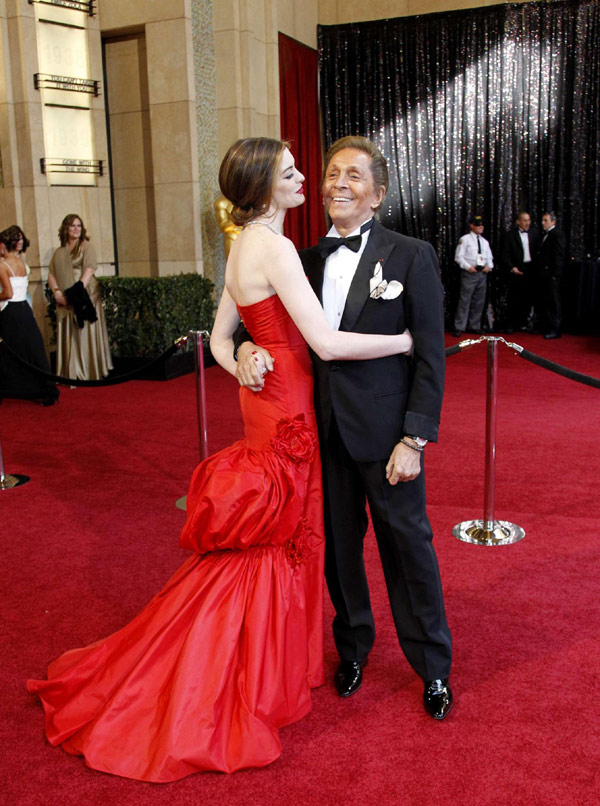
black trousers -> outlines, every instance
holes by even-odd
[[[534,292],[535,290],[533,273],[529,267],[523,275],[510,274],[508,280],[508,309],[511,328],[518,329],[527,325],[529,315],[534,302]]]
[[[358,463],[352,459],[341,438],[333,416],[329,433],[321,445],[324,478],[326,547],[325,570],[329,591],[336,613],[333,624],[334,639],[342,660],[364,660],[373,645],[375,629],[363,559],[363,541],[368,522],[365,504],[368,500],[398,638],[402,649],[411,666],[425,680],[448,677],[451,660],[451,636],[446,619],[437,558],[432,543],[432,531],[425,510],[424,467],[415,481],[390,485],[385,478],[386,462]]]
[[[554,275],[547,269],[543,268],[540,274],[540,285],[541,307],[543,327],[546,331],[560,332],[562,320],[561,277]]]

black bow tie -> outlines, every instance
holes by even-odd
[[[349,237],[323,237],[319,238],[317,248],[319,253],[322,258],[326,258],[341,246],[345,246],[355,253],[359,251],[362,243],[362,234],[370,229],[373,223],[373,218],[361,225],[360,233]]]

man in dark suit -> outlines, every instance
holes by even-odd
[[[323,201],[333,224],[328,237],[300,254],[306,273],[332,327],[359,332],[393,334],[409,328],[414,340],[413,357],[399,355],[375,360],[324,362],[314,355],[315,407],[319,426],[325,499],[326,579],[336,614],[332,628],[341,662],[334,678],[339,696],[346,697],[358,691],[375,632],[363,559],[363,540],[367,527],[366,500],[369,505],[400,645],[410,664],[424,680],[423,702],[428,713],[440,721],[452,708],[452,693],[448,683],[451,659],[451,638],[445,615],[440,576],[425,504],[424,452],[427,441],[437,441],[445,368],[442,291],[436,254],[430,244],[385,229],[373,218],[383,201],[389,183],[386,161],[376,145],[362,137],[345,137],[333,144],[326,156],[322,188]],[[246,377],[253,367],[252,343],[238,348],[239,377]]]
[[[542,224],[543,234],[537,254],[537,262],[539,277],[539,289],[541,306],[542,324],[546,339],[561,338],[562,309],[560,288],[563,269],[566,261],[567,253],[567,247],[565,235],[556,227],[557,220],[555,214],[549,211],[542,216]]]
[[[501,252],[501,266],[508,275],[508,312],[509,322],[506,332],[510,333],[514,330],[529,330],[529,319],[534,302],[536,283],[534,263],[538,247],[539,239],[536,230],[531,230],[531,218],[528,212],[523,211],[518,214],[514,227],[506,233]]]

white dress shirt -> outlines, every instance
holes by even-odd
[[[527,232],[519,229],[519,232],[522,243],[524,256],[523,261],[525,263],[531,262],[531,257],[529,245],[529,238]]]
[[[471,267],[481,265],[482,267],[486,265],[493,269],[493,256],[488,242],[484,237],[473,232],[470,232],[461,238],[456,249],[455,256],[455,260],[462,269],[466,270]],[[477,239],[479,236],[481,247],[481,253],[479,253]],[[482,256],[478,261],[479,254]]]
[[[323,306],[326,318],[332,328],[338,330],[350,287],[371,230],[370,229],[362,234],[362,242],[358,252],[354,252],[343,245],[328,256],[325,263],[322,293]],[[326,237],[341,237],[335,226],[332,226]],[[360,226],[346,236],[346,238],[360,233]]]

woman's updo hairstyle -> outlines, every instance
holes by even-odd
[[[242,226],[266,212],[270,205],[274,186],[282,154],[288,143],[273,139],[260,137],[239,140],[230,147],[221,164],[219,172],[219,183],[221,191],[226,198],[230,200],[233,206],[231,217],[235,225]]]

